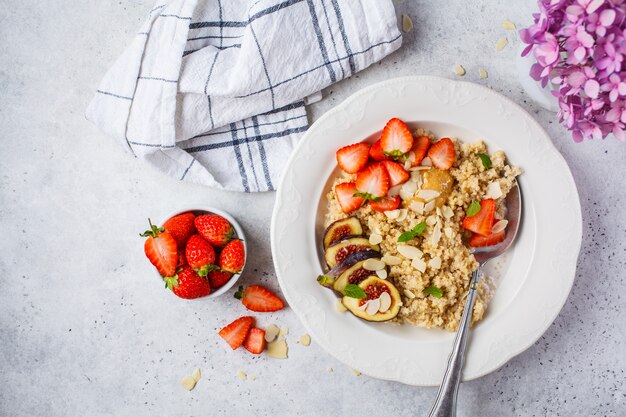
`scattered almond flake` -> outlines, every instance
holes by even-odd
[[[406,297],[410,299],[414,299],[416,297],[414,293],[411,291],[405,288],[403,292]]]
[[[194,376],[185,376],[181,381],[181,386],[182,384],[183,388],[189,391],[193,390],[195,386],[197,381],[192,377]]]
[[[379,259],[373,258],[368,258],[362,264],[363,268],[369,271],[376,271],[381,270],[385,268],[385,263]]]
[[[409,208],[418,214],[423,214],[424,208],[424,203],[419,201],[413,201],[409,204]]]
[[[283,340],[278,340],[267,344],[267,354],[271,357],[280,359],[284,359],[288,357],[288,348],[286,340],[282,339]]]
[[[434,200],[432,200],[425,204],[423,212],[426,213],[428,213],[432,211],[435,207],[436,201]]]
[[[342,304],[341,299],[338,299],[336,303],[336,309],[341,313],[343,313],[347,311],[347,309],[343,303]]]
[[[505,30],[514,30],[516,29],[516,25],[511,21],[507,19],[505,19],[502,25]]]
[[[369,300],[368,305],[365,311],[368,315],[372,315],[376,314],[379,310],[380,306],[380,301],[377,297],[377,299]]]
[[[433,226],[435,225],[437,221],[435,216],[431,215],[432,216],[428,216],[425,221],[428,226]]]
[[[252,381],[256,380],[256,376],[252,374],[251,373],[248,377],[248,379],[250,379]]]
[[[266,328],[265,337],[266,342],[273,342],[276,338],[280,330],[280,329],[276,324],[271,324]]]
[[[462,65],[458,64],[454,66],[454,73],[458,76],[464,76],[466,72],[465,69]]]
[[[423,189],[417,192],[417,197],[422,199],[426,201],[430,201],[438,197],[439,197],[440,194],[441,193],[435,190]]]
[[[289,328],[285,326],[283,327],[281,327],[279,332],[278,335],[279,336],[286,336],[289,332]]]
[[[399,195],[402,185],[398,185],[391,187],[388,191],[387,195],[391,197],[398,195]]]
[[[239,370],[236,375],[238,378],[245,381],[247,379],[247,375],[245,371]]]
[[[416,183],[412,181],[408,181],[403,184],[401,189],[400,191],[400,195],[403,200],[407,200],[411,199],[417,190],[417,185]]]
[[[381,235],[376,233],[372,233],[369,238],[369,243],[373,245],[377,245],[381,243],[382,241],[383,240]]]
[[[392,220],[396,219],[400,214],[400,212],[397,208],[396,210],[389,210],[384,212],[384,213],[387,217],[388,218]]]
[[[408,171],[411,167],[412,165],[412,158],[414,158],[415,153],[411,151],[411,152],[408,153],[408,157],[404,163],[403,168]]]
[[[411,31],[413,27],[413,23],[411,19],[408,15],[402,15],[402,23],[403,31],[406,33]]]
[[[329,367],[325,370],[329,373],[332,373],[333,372],[333,368],[331,367]]]
[[[402,261],[399,257],[391,255],[385,254],[381,259],[384,263],[390,266],[399,265]]]
[[[380,279],[384,279],[383,280],[387,278],[388,274],[386,269],[381,269],[376,271],[376,274]]]
[[[492,229],[492,233],[498,233],[504,230],[508,224],[508,220],[506,220],[502,219],[504,220],[500,220],[493,225]]]
[[[420,166],[413,167],[409,170],[412,172],[418,171],[427,170],[431,169],[431,166],[424,166],[420,165]]]
[[[429,268],[438,269],[442,266],[441,265],[442,262],[440,256],[435,256],[435,257],[431,259],[428,263]]]
[[[453,232],[452,228],[448,227],[444,227],[444,233],[447,238],[450,239],[454,236],[454,232]]]
[[[409,309],[406,307],[402,307],[400,311],[401,314],[404,315],[408,315],[409,313]]]
[[[201,372],[199,368],[196,368],[192,374],[193,379],[197,382],[201,379]]]
[[[300,344],[304,346],[309,346],[311,342],[311,338],[310,335],[306,334],[303,334],[299,339]]]
[[[354,369],[352,369],[352,373],[356,376],[360,376],[361,374],[362,373]]]
[[[437,247],[440,239],[442,235],[441,228],[438,224],[434,229],[431,238],[431,242],[433,246]]]
[[[504,49],[508,43],[508,40],[505,38],[501,38],[497,41],[496,46],[496,51],[500,51]]]
[[[408,210],[406,209],[400,209],[400,213],[397,219],[396,220],[397,222],[401,222],[405,220],[407,216]]]
[[[488,74],[486,70],[482,68],[480,68],[479,71],[479,76],[484,79],[488,78]]]
[[[432,167],[432,162],[430,158],[428,157],[424,157],[421,163],[422,166],[428,167]]]
[[[409,245],[398,245],[397,248],[398,252],[403,256],[409,259],[413,259],[417,257],[421,257],[423,254],[421,250],[416,247]]]
[[[487,185],[487,190],[485,196],[485,198],[489,198],[496,199],[501,198],[503,194],[498,180],[496,180]]]
[[[368,306],[370,301],[369,300],[367,301],[361,305],[357,307],[357,310],[361,311],[365,311],[366,310]]]
[[[421,180],[421,176],[420,171],[411,171],[410,176],[411,181],[417,183]]]
[[[390,293],[384,292],[379,296],[380,303],[379,312],[384,313],[389,310],[389,309],[391,305],[391,298],[389,294]]]
[[[442,206],[441,210],[444,218],[449,219],[453,217],[454,216],[454,212],[453,211],[449,206],[445,205],[443,206]]]
[[[412,267],[419,271],[420,272],[424,273],[426,269],[426,263],[420,258],[414,258],[411,263]]]

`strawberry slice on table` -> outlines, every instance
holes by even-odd
[[[455,159],[455,154],[454,145],[450,138],[443,138],[431,145],[427,153],[428,157],[431,159],[433,166],[437,168],[442,170],[446,170],[450,168],[453,164]]]
[[[193,299],[205,296],[210,294],[211,290],[209,282],[206,278],[199,276],[190,266],[186,265],[179,269],[175,275],[164,278],[166,287],[172,291],[176,295],[181,298],[188,299]]]
[[[506,233],[504,229],[499,232],[493,233],[487,236],[483,236],[478,234],[473,234],[469,241],[469,245],[473,247],[484,247],[496,245],[504,240]]]
[[[235,274],[240,272],[243,269],[245,261],[245,252],[242,239],[235,239],[227,243],[220,253],[219,258],[219,266],[221,270]]]
[[[194,222],[196,216],[192,212],[187,212],[175,216],[169,219],[163,224],[163,228],[173,236],[177,243],[179,248],[183,248],[190,237],[196,233]]]
[[[474,215],[470,217],[465,217],[461,225],[466,229],[483,236],[489,236],[494,222],[496,207],[496,202],[492,199],[485,199],[480,204],[480,210]]]
[[[386,195],[390,186],[390,179],[386,167],[380,163],[376,163],[370,165],[358,173],[355,184],[357,189],[357,196],[361,197],[365,200],[374,200]]]
[[[270,291],[259,285],[255,285],[245,288],[241,285],[238,290],[234,295],[235,298],[240,299],[243,305],[249,310],[257,312],[271,312],[280,310],[284,308],[284,304],[283,301]]]
[[[216,257],[213,247],[203,238],[197,234],[190,237],[186,244],[185,253],[188,265],[192,267],[197,272],[200,277],[206,277],[209,271],[215,268],[214,264]]]
[[[266,343],[265,336],[265,331],[261,329],[257,328],[251,328],[243,344],[244,348],[250,352],[254,354],[258,354],[262,353],[265,348]]]
[[[234,350],[241,346],[244,342],[247,335],[250,329],[254,324],[254,318],[250,316],[245,316],[237,319],[219,331],[219,336],[223,338],[231,347]]]
[[[361,142],[343,147],[336,152],[336,157],[338,164],[341,168],[341,169],[347,173],[356,173],[362,169],[367,163],[369,155],[370,145],[363,142]]]
[[[398,195],[394,196],[387,196],[375,201],[371,201],[370,204],[373,209],[380,212],[397,209],[400,205],[401,201],[401,197]]]
[[[415,139],[412,151],[414,156],[411,159],[411,166],[419,166],[424,158],[425,158],[428,150],[431,144],[429,136],[420,136],[416,139]]]
[[[217,270],[209,271],[207,277],[212,289],[218,289],[224,285],[232,278],[233,274],[229,272],[225,271]]]
[[[390,156],[396,159],[400,158],[411,150],[414,139],[407,125],[401,120],[397,118],[393,118],[388,121],[384,128],[380,139],[382,148],[384,155]]]
[[[149,218],[150,229],[139,235],[147,238],[144,245],[144,251],[148,259],[157,269],[162,276],[170,276],[175,274],[176,269],[179,259],[179,255],[177,249],[177,243],[173,236],[163,228],[159,228],[151,223]]]
[[[207,215],[202,215],[195,218],[195,226],[199,234],[214,247],[221,247],[231,240],[234,233],[234,230],[228,221],[221,216],[213,214],[205,214]]]
[[[391,161],[382,161],[381,164],[383,164],[387,171],[389,176],[390,182],[390,186],[394,187],[393,186],[401,184],[405,182],[409,179],[409,173],[399,164],[395,162]]]
[[[379,139],[372,145],[369,151],[369,155],[373,160],[378,161],[382,161],[390,159],[390,157],[386,156],[383,151],[382,148],[381,144],[381,140]]]
[[[358,196],[354,196],[357,192],[355,183],[342,183],[335,186],[335,191],[336,197],[344,213],[348,213],[357,209],[362,206],[364,202],[363,198]]]

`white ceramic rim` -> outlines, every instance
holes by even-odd
[[[502,127],[506,126],[506,143],[531,159],[512,160],[523,168],[536,167],[521,178],[525,206],[524,223],[529,222],[520,239],[532,243],[532,253],[524,255],[529,263],[513,299],[496,318],[496,333],[486,326],[487,318],[474,330],[464,372],[464,380],[471,380],[492,372],[534,344],[549,327],[563,306],[573,284],[582,237],[582,222],[578,192],[566,162],[553,145],[544,129],[522,108],[502,95],[480,85],[428,76],[414,76],[388,80],[360,90],[324,115],[310,127],[290,157],[277,193],[271,227],[272,254],[279,283],[286,299],[316,342],[335,357],[349,366],[373,377],[422,386],[439,385],[453,335],[449,335],[444,341],[410,341],[381,337],[374,325],[364,325],[338,317],[321,292],[328,290],[314,288],[315,277],[321,270],[315,249],[312,213],[317,211],[319,192],[323,186],[312,182],[324,183],[334,167],[334,150],[362,139],[379,130],[390,117],[399,117],[405,120],[423,120],[415,117],[415,112],[423,112],[425,120],[446,121],[446,117],[465,121],[459,125],[483,133],[500,127],[497,137],[501,140]],[[412,97],[429,97],[429,104],[421,106]],[[539,183],[543,193],[540,200],[532,188]],[[516,242],[512,257],[514,262],[518,251]],[[485,142],[492,135],[484,134]],[[418,92],[423,95],[406,96]],[[550,251],[553,258],[545,258]]]
[[[247,254],[248,254],[245,236],[243,230],[239,224],[229,213],[217,208],[202,204],[191,204],[175,211],[164,217],[162,222],[157,224],[161,225],[167,220],[177,215],[188,212],[198,212],[196,211],[208,212],[205,214],[216,214],[221,216],[228,220],[232,227],[235,229],[236,237],[242,240],[244,247],[244,268],[238,274],[234,274],[228,282],[216,291],[212,291],[208,296],[194,299],[187,301],[201,300],[207,298],[216,298],[223,294],[233,287],[240,277],[247,263]],[[155,270],[158,276],[161,278],[160,274]]]

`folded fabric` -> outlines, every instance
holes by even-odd
[[[172,0],[159,2],[150,12],[148,18],[131,44],[106,74],[87,110],[87,117],[108,134],[118,139],[135,155],[173,177],[223,189],[249,192],[273,190],[277,187],[282,171],[292,149],[308,126],[304,102],[320,98],[322,89],[380,60],[400,46],[401,39],[392,0]]]

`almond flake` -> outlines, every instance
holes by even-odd
[[[376,233],[372,233],[369,238],[369,243],[373,245],[377,245],[381,243],[382,241],[383,240],[381,235]]]
[[[415,156],[414,151],[413,153],[412,151],[408,153],[408,157],[404,163],[403,168],[408,171],[411,168],[412,164],[412,160],[413,160]]]
[[[408,245],[398,245],[397,249],[400,254],[405,257],[409,259],[413,259],[417,257],[421,257],[423,254],[421,250],[420,250],[416,247]]]
[[[252,380],[252,381],[256,380],[256,376],[252,374],[251,373],[248,377],[248,379]]]
[[[333,368],[331,367],[329,367],[325,370],[329,373],[332,373],[333,372]]]
[[[360,376],[361,374],[362,373],[354,369],[352,369],[352,373],[356,376]]]
[[[413,201],[409,204],[409,208],[418,214],[423,214],[424,208],[424,203],[419,201]]]
[[[357,307],[357,310],[362,311],[366,311],[367,308],[370,301],[369,300]]]
[[[454,66],[454,73],[458,76],[464,76],[466,72],[465,69],[462,65],[458,64]]]
[[[379,259],[373,258],[368,258],[362,264],[363,268],[369,271],[376,271],[381,270],[385,268],[385,263]]]
[[[412,172],[418,171],[427,170],[431,169],[431,166],[421,166],[421,165],[419,166],[413,167],[409,170]]]
[[[380,306],[380,301],[377,297],[377,299],[369,300],[367,304],[369,304],[368,305],[365,311],[368,315],[372,315],[376,314],[379,310]]]
[[[423,189],[424,190],[419,190],[417,194],[417,197],[422,199],[426,201],[430,201],[438,197],[439,197],[440,194],[441,193],[435,190]]]
[[[503,194],[498,180],[496,180],[487,185],[487,190],[485,196],[485,198],[491,198],[495,200],[496,199],[500,198]]]
[[[432,211],[435,207],[436,201],[434,200],[432,200],[425,204],[424,209],[424,213],[428,213]]]
[[[239,370],[236,375],[237,375],[238,378],[245,381],[247,379],[247,375],[245,371]]]
[[[267,328],[265,334],[265,338],[266,342],[273,342],[276,338],[280,331],[280,328],[276,325],[274,324],[270,324]]]
[[[380,279],[384,279],[383,280],[387,278],[388,274],[386,269],[381,269],[376,271],[376,274]]]
[[[385,254],[381,259],[384,263],[390,266],[399,265],[402,261],[399,257],[391,255]]]
[[[454,236],[454,232],[453,232],[452,228],[448,227],[445,227],[443,231],[444,231],[445,236],[449,239],[450,239]]]
[[[379,298],[380,302],[379,312],[384,313],[389,310],[389,309],[391,305],[391,298],[388,292],[382,292]]]
[[[301,336],[299,340],[300,344],[304,346],[309,346],[311,342],[311,338],[310,335],[306,334],[305,334]]]
[[[500,51],[504,49],[508,43],[508,40],[505,38],[501,38],[497,41],[496,46],[496,51]]]
[[[414,258],[411,263],[412,267],[419,271],[420,272],[424,273],[426,269],[426,263],[420,258]]]
[[[411,31],[413,27],[413,23],[411,19],[408,15],[402,15],[402,23],[403,31],[406,33]]]
[[[422,177],[420,173],[420,171],[416,170],[415,171],[411,171],[410,178],[412,182],[414,182],[419,185],[420,180],[421,182]]]
[[[498,233],[504,230],[508,224],[508,220],[506,220],[502,219],[504,220],[500,220],[493,225],[492,229],[492,233]]]
[[[197,382],[200,380],[201,376],[201,372],[199,368],[196,368],[192,374],[193,379]]]
[[[268,356],[280,359],[284,359],[288,357],[288,347],[286,342],[283,338],[283,340],[278,340],[267,344],[267,350]]]
[[[388,191],[387,195],[391,197],[398,195],[399,195],[402,185],[398,185],[391,187]]]
[[[336,310],[340,312],[341,313],[343,313],[347,311],[347,309],[343,303],[342,304],[341,299],[338,299],[335,306],[336,306]]]
[[[433,226],[436,224],[437,220],[435,216],[431,215],[432,216],[428,216],[425,221],[428,226]]]
[[[502,25],[505,30],[514,30],[516,29],[516,25],[511,21],[507,19],[505,19]]]
[[[417,190],[417,185],[416,183],[412,181],[408,181],[403,184],[400,192],[400,196],[404,199],[408,199],[412,197],[415,193]],[[407,198],[404,198],[403,195],[407,196]]]
[[[440,256],[435,256],[435,257],[431,259],[428,263],[429,268],[438,269],[442,266],[441,265],[442,262]]]
[[[406,297],[410,299],[414,299],[416,297],[414,293],[411,291],[407,289],[406,288],[403,292]]]
[[[453,217],[454,216],[454,212],[453,211],[449,206],[445,205],[441,207],[441,209],[443,216],[445,219],[449,219]]]
[[[484,79],[488,78],[488,74],[486,70],[482,68],[480,68],[479,71],[479,76]]]
[[[437,247],[440,239],[442,235],[441,228],[438,224],[434,229],[431,238],[431,242],[433,246]]]
[[[384,213],[387,217],[388,218],[392,220],[397,219],[400,214],[400,212],[397,208],[396,210],[389,210],[384,212]]]
[[[289,332],[289,328],[287,327],[281,327],[279,332],[278,335],[279,336],[286,336]]]
[[[408,210],[406,209],[400,209],[400,213],[397,219],[396,220],[397,222],[401,222],[405,220],[407,216]]]
[[[181,386],[182,384],[183,388],[189,391],[193,390],[196,384],[196,380],[191,376],[185,376],[181,381]]]

